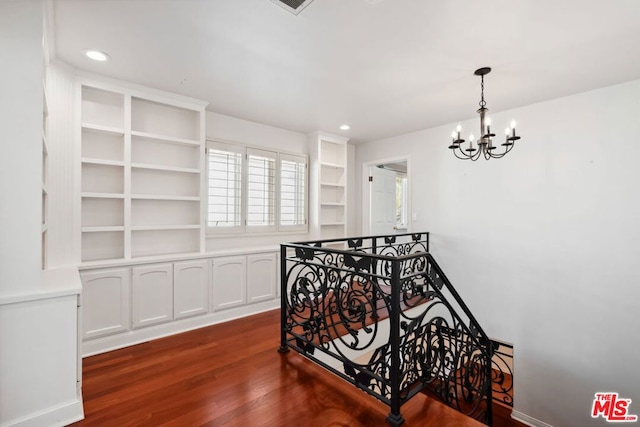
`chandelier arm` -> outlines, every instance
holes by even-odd
[[[512,150],[515,144],[511,144],[511,145],[505,147],[505,151],[500,155],[500,158],[504,157],[507,154]]]
[[[464,149],[463,151],[462,145],[458,145],[460,146],[458,147],[462,156],[463,156],[463,159],[467,160],[469,159],[473,161],[474,159],[474,155],[471,151],[469,155]]]
[[[496,153],[495,157],[493,157],[498,159],[503,157],[510,151],[510,147],[508,146],[506,146],[504,151],[500,153]]]
[[[513,143],[509,146],[507,146],[504,154],[506,154],[512,150],[515,146],[515,143]]]
[[[481,149],[483,148],[478,148],[476,153],[471,156],[471,160],[473,161],[477,161],[481,156],[483,150]]]
[[[492,154],[491,158],[499,159],[503,157],[507,154],[507,151],[504,152],[495,154]]]
[[[466,160],[469,158],[463,153],[462,152],[463,157],[460,157],[456,152],[456,150],[452,150],[454,154],[455,157],[462,160]]]
[[[466,160],[467,158],[467,157],[464,153],[460,147],[460,145],[459,144],[456,150],[456,148],[452,149],[452,151],[455,157],[462,160]],[[462,157],[459,154],[458,156],[457,150],[459,150]]]
[[[505,151],[498,153],[490,152],[490,158],[494,158],[498,159],[503,157],[507,152],[506,149],[508,147],[505,147]]]

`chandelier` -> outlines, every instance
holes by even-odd
[[[474,141],[473,133],[469,137],[468,145],[464,144],[465,140],[461,138],[461,126],[459,123],[456,130],[452,132],[452,143],[448,148],[452,150],[455,156],[459,159],[477,161],[481,156],[488,160],[491,158],[502,158],[513,149],[515,142],[521,138],[516,135],[516,121],[511,121],[510,128],[505,128],[505,142],[499,145],[506,147],[500,152],[493,151],[499,148],[494,145],[494,140],[495,134],[491,132],[491,123],[490,118],[486,117],[488,110],[484,96],[484,76],[492,71],[490,67],[482,67],[473,73],[481,77],[481,98],[477,112],[480,116],[480,139]]]

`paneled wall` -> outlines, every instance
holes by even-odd
[[[47,87],[49,95],[48,99],[50,104],[48,141],[49,145],[48,182],[49,201],[48,212],[48,267],[53,268],[76,263],[79,257],[76,253],[79,249],[75,237],[77,233],[74,227],[77,223],[74,217],[78,209],[73,209],[79,201],[75,188],[76,182],[74,175],[79,161],[73,141],[75,137],[75,102],[74,70],[61,63],[53,63],[47,70]]]
[[[27,2],[3,2],[0,6],[0,57],[5,65],[0,80],[0,91],[2,98],[0,105],[0,144],[4,150],[0,159],[0,290],[0,296],[28,293],[39,289],[41,264],[42,169],[43,89],[43,6],[41,1]]]

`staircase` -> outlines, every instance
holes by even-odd
[[[425,393],[486,424],[492,425],[492,401],[497,398],[504,404],[511,404],[511,369],[505,369],[503,344],[489,339],[428,250],[428,233],[410,233],[399,235],[281,244],[281,353],[293,349],[388,405],[391,409],[387,421],[396,427],[405,422],[400,411],[402,405],[418,393]]]

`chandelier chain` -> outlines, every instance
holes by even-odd
[[[484,76],[481,76],[481,102],[480,100],[479,105],[482,109],[483,108],[486,106],[486,102],[484,99]]]

